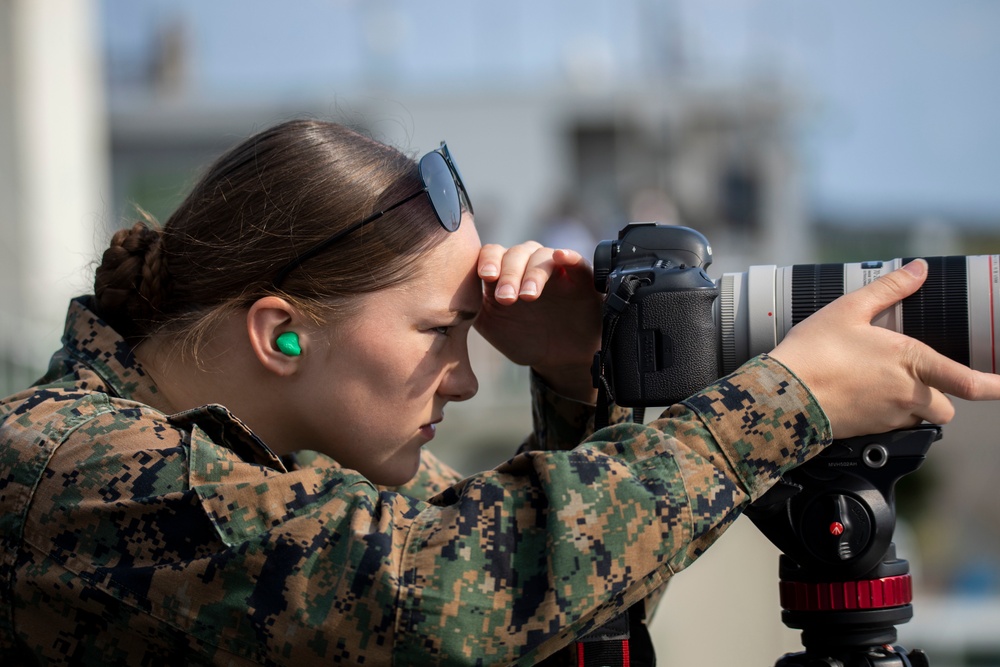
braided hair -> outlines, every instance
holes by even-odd
[[[163,302],[163,295],[169,288],[169,275],[162,242],[162,230],[150,226],[146,221],[140,221],[128,228],[117,231],[113,236],[109,246],[104,252],[95,277],[95,299],[97,308],[112,327],[128,339],[139,335],[155,320]]]

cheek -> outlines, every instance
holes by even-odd
[[[396,344],[371,346],[366,349],[362,357],[346,361],[351,365],[361,369],[365,379],[364,383],[372,394],[372,400],[381,402],[391,396],[397,400],[403,398],[414,398],[421,395],[431,388],[439,370],[433,353],[419,338],[414,342],[400,341]]]

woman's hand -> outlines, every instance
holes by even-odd
[[[969,400],[1000,400],[1000,375],[975,371],[942,355],[915,339],[871,324],[871,320],[882,311],[917,291],[927,275],[927,263],[922,260],[916,260],[862,288],[844,295],[794,327],[770,355],[789,367],[811,389],[830,420],[836,438],[884,432],[913,425],[923,421],[939,424],[948,423],[954,416],[954,407],[946,394]]]
[[[483,307],[475,323],[476,328],[486,340],[515,363],[531,366],[557,393],[583,401],[592,402],[597,398],[590,374],[593,355],[600,349],[602,296],[595,290],[592,267],[580,254],[574,251],[546,248],[533,241],[507,248],[494,244],[485,245],[480,252],[478,272],[485,284]]]

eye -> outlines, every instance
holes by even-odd
[[[434,327],[430,330],[437,334],[445,336],[449,335],[453,327],[449,325],[450,326],[443,326]]]

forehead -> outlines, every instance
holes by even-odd
[[[481,307],[482,285],[478,275],[478,261],[481,244],[470,214],[464,214],[459,230],[447,234],[441,243],[426,252],[414,263],[412,276],[399,286],[373,293],[370,297],[393,299],[399,308],[474,313]]]
[[[458,230],[447,235],[444,241],[426,253],[419,263],[414,281],[417,287],[434,287],[433,291],[452,292],[455,302],[453,306],[462,305],[462,309],[479,308],[481,299],[481,283],[478,277],[478,262],[481,244],[470,214],[464,214],[462,222]]]

